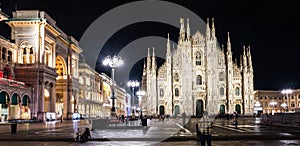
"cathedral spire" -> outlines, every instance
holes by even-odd
[[[180,18],[181,28],[180,29],[180,33],[179,40],[183,42],[185,39],[185,33],[184,20],[183,18]]]
[[[167,56],[170,55],[170,51],[171,53],[170,49],[171,50],[170,48],[170,44],[169,33],[168,33],[167,46],[167,50],[166,54]]]
[[[146,66],[146,59],[144,57],[144,63],[143,67],[145,70]]]
[[[151,66],[151,61],[150,52],[150,48],[148,46],[148,50],[147,63],[147,70],[150,70]]]
[[[156,66],[157,68],[156,63],[155,50],[154,46],[153,48],[153,52],[152,61],[152,70],[156,70]]]
[[[229,32],[228,31],[228,35],[227,48],[227,52],[231,53],[231,45]]]
[[[246,68],[247,66],[247,62],[246,49],[244,44],[243,49],[243,67]]]
[[[146,66],[146,59],[144,57],[144,61],[143,72],[143,76],[146,76],[146,71],[147,73]]]
[[[209,18],[207,18],[206,32],[206,37],[209,41],[210,37],[210,31],[209,22]]]
[[[211,34],[213,39],[215,39],[215,29],[214,22],[214,18],[212,18],[212,34]]]
[[[190,32],[189,19],[187,19],[187,31],[186,29],[187,33],[186,40],[189,41],[190,41]]]
[[[252,60],[250,48],[250,46],[249,44],[247,51],[248,61],[249,68],[252,72],[253,71]]]

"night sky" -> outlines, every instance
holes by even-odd
[[[299,45],[300,25],[299,5],[294,1],[290,0],[282,1],[265,1],[253,0],[233,1],[211,0],[207,1],[193,0],[177,0],[172,2],[176,3],[191,10],[204,20],[214,17],[215,21],[216,33],[219,43],[226,44],[228,31],[230,31],[232,47],[234,58],[238,58],[241,53],[243,45],[250,45],[252,55],[254,70],[254,86],[255,90],[261,90],[265,89],[280,90],[284,88],[291,88],[295,89],[300,88],[300,61],[298,61],[300,49]],[[103,1],[87,0],[7,0],[1,0],[1,6],[2,11],[11,17],[14,10],[35,9],[46,11],[56,22],[56,25],[62,29],[65,33],[74,37],[79,41],[81,37],[90,24],[100,16],[106,12],[116,7],[129,2],[128,0],[107,0]],[[127,44],[134,40],[143,36],[159,36],[166,37],[166,33],[178,34],[178,29],[166,24],[150,22],[143,22],[130,25],[115,33],[105,44],[111,46],[117,50],[119,50]],[[141,74],[142,61],[136,64],[132,70],[131,74],[131,78],[138,79]],[[10,28],[2,22],[0,25],[0,35],[9,38],[10,34]],[[107,69],[100,68],[96,68],[97,71],[110,74]],[[139,34],[129,34],[133,29],[139,31]],[[173,36],[169,39],[176,41],[178,36]]]

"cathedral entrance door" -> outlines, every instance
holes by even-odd
[[[179,105],[176,105],[175,108],[175,115],[178,116],[176,115],[180,114],[180,109]]]
[[[236,104],[235,108],[237,113],[240,114],[241,114],[241,106],[238,104]]]
[[[197,100],[196,103],[196,116],[199,117],[202,115],[203,111],[203,100]]]
[[[160,106],[159,109],[159,111],[160,115],[164,115],[165,113],[165,111],[164,106]]]
[[[221,116],[225,115],[225,107],[226,106],[222,105],[220,107],[220,114]]]

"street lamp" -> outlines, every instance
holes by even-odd
[[[281,107],[284,109],[288,106],[286,105],[288,104],[284,103],[280,105],[282,106]],[[283,123],[286,123],[285,113],[283,116],[284,120],[283,118]]]
[[[284,103],[280,105],[282,106],[281,107],[285,109],[287,106],[287,105],[288,104]]]
[[[134,88],[139,86],[139,82],[138,81],[134,81],[130,80],[127,84],[128,86],[132,88],[132,107],[134,115],[135,117],[134,107],[135,109],[134,95]]]
[[[275,113],[274,109],[275,111],[274,106],[277,105],[277,102],[272,101],[271,103],[270,101],[270,105],[273,106],[272,115],[274,115],[274,111]]]
[[[281,91],[281,93],[286,95],[287,99],[287,112],[289,112],[289,108],[290,102],[289,104],[289,99],[288,95],[292,93],[294,91],[290,89],[285,89]]]
[[[255,114],[260,114],[260,111],[262,111],[262,109],[261,105],[259,101],[256,101],[254,105],[254,110]]]
[[[142,105],[142,100],[141,100],[142,96],[145,96],[146,94],[147,93],[143,90],[140,90],[136,92],[136,93],[139,98],[140,103],[141,102],[140,110],[141,110],[141,117],[143,112],[142,111],[143,110]]]
[[[123,64],[123,62],[121,58],[122,57],[119,57],[115,55],[112,58],[109,54],[104,60],[103,63],[106,67],[108,65],[110,66],[112,70],[111,71],[112,83],[113,81],[112,86],[112,98],[111,96],[112,101],[111,116],[115,116],[116,115],[115,111],[116,113],[115,106],[115,98],[116,100],[114,93],[114,85],[115,87],[114,74],[115,68]]]

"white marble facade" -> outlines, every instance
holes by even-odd
[[[250,47],[243,47],[243,53],[240,58],[241,61],[233,60],[232,55],[231,44],[229,34],[226,48],[219,46],[215,34],[214,20],[212,18],[212,26],[209,25],[209,18],[207,21],[206,34],[203,34],[198,31],[190,36],[189,20],[185,29],[184,22],[181,18],[181,27],[177,46],[174,48],[170,48],[169,33],[168,35],[166,59],[162,66],[158,68],[156,62],[155,52],[154,47],[152,53],[148,47],[148,55],[147,60],[144,66],[143,81],[144,88],[147,92],[146,98],[143,99],[143,110],[145,114],[158,115],[164,114],[169,115],[180,115],[185,112],[189,115],[201,115],[204,110],[218,114],[232,113],[236,111],[240,114],[253,114],[254,102],[254,97],[253,92],[254,88],[253,81],[253,70]]]

